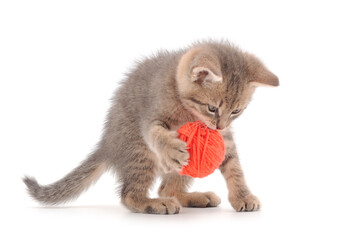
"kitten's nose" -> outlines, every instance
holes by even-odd
[[[217,126],[216,129],[218,130],[222,130],[226,127],[222,126]]]
[[[222,124],[219,120],[217,124],[216,123],[216,128],[217,130],[221,130],[225,128],[224,124]]]

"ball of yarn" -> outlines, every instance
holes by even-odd
[[[195,122],[191,122],[187,123],[178,129],[179,138],[187,143],[188,150],[189,156],[190,154],[188,165],[184,166],[179,173],[181,175],[189,175],[187,176],[202,178],[207,176],[214,172],[221,164],[224,159],[225,153],[225,147],[223,138],[221,134],[216,130],[209,129],[206,125],[199,121]]]

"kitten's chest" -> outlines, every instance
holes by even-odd
[[[193,122],[199,120],[195,116],[185,110],[177,114],[170,119],[167,124],[168,124],[170,130],[175,131],[176,131],[182,126],[188,122]]]
[[[171,124],[170,126],[170,130],[175,131],[176,131],[187,122],[183,122],[179,124]]]

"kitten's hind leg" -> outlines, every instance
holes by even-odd
[[[215,207],[219,205],[221,201],[219,197],[215,193],[211,192],[196,192],[188,193],[188,188],[192,181],[192,178],[187,176],[181,176],[176,173],[166,174],[163,178],[163,180],[158,192],[159,196],[164,197],[175,197],[180,203],[184,207],[198,207],[202,208],[209,207]]]
[[[173,197],[168,197],[158,198],[152,199],[148,197],[148,191],[152,184],[155,178],[153,161],[150,159],[143,159],[138,161],[142,165],[129,165],[125,171],[121,180],[123,183],[121,193],[122,203],[133,212],[143,213],[158,214],[176,214],[180,212],[181,206],[177,199]]]

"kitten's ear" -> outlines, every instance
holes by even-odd
[[[223,80],[219,61],[215,55],[208,49],[202,47],[198,47],[190,50],[183,55],[180,60],[178,64],[176,76],[179,86],[182,89],[192,86],[192,83],[202,85],[200,86],[208,88],[215,83],[221,83]]]
[[[254,78],[250,83],[253,86],[269,86],[274,87],[279,86],[279,80],[277,76],[267,69],[263,67],[264,68],[259,68]]]
[[[250,82],[249,82],[251,86],[269,86],[274,87],[279,86],[279,80],[277,76],[267,69],[263,63],[257,58],[253,55],[248,53],[245,53],[244,57],[245,57],[247,63],[249,75],[251,78]]]
[[[222,77],[218,75],[213,73],[213,71],[208,68],[204,67],[194,67],[191,72],[191,78],[192,82],[196,82],[196,83],[204,85],[208,85],[212,83],[218,82],[222,82]]]

